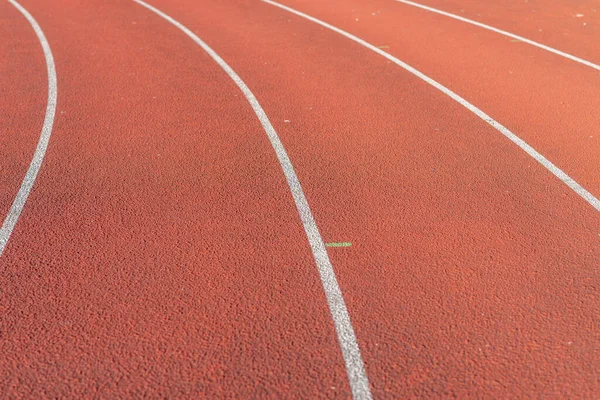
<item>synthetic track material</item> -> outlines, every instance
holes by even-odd
[[[53,127],[57,101],[57,79],[53,56],[47,40],[42,30],[36,21],[27,10],[14,0],[7,0],[18,9],[31,25],[41,45],[46,62],[48,79],[48,97],[45,117],[39,140],[30,165],[9,211],[0,229],[0,257],[1,257],[15,227],[35,182],[46,153]]]
[[[62,94],[50,146],[37,182],[1,261],[2,349],[0,353],[0,387],[13,397],[35,397],[41,390],[50,397],[210,397],[294,396],[308,398],[324,393],[351,394],[335,329],[311,251],[278,160],[258,120],[239,89],[210,57],[185,35],[133,2],[70,1],[57,8],[51,3],[25,4],[44,28],[55,57]],[[297,370],[296,365],[311,365],[311,369]]]
[[[257,99],[244,82],[228,64],[204,42],[190,30],[169,16],[152,6],[140,0],[132,0],[166,20],[182,31],[206,51],[219,66],[224,70],[240,89],[248,101],[264,129],[281,165],[309,242],[317,266],[334,323],[345,362],[350,384],[354,399],[368,399],[372,398],[363,362],[345,303],[325,246],[295,171],[286,151],[270,121]]]
[[[600,66],[584,59],[572,55],[543,44],[503,30],[466,18],[421,4],[405,0],[396,0],[398,2],[416,7],[445,16],[483,28],[523,42],[531,45],[576,62],[585,65],[594,69],[600,71]]]
[[[264,2],[278,7],[296,15],[307,19],[344,36],[349,39],[354,41],[382,56],[408,71],[442,92],[463,106],[500,132],[511,141],[518,146],[543,166],[580,196],[594,208],[600,212],[600,200],[593,195],[559,168],[514,133],[469,102],[451,90],[402,61],[388,53],[365,41],[347,32],[333,26],[325,22],[296,10],[270,0],[261,0]]]
[[[135,3],[116,0],[66,0],[60,3],[20,0],[37,19],[53,47],[61,93],[52,141],[34,188],[0,263],[0,398],[106,398],[351,398],[352,392],[319,273],[279,160],[248,100],[210,56],[184,34]],[[258,1],[151,0],[207,42],[253,90],[287,150],[325,244],[352,244],[327,249],[353,325],[374,398],[594,398],[600,390],[599,269],[600,213],[495,129],[445,94],[380,55],[328,29]],[[472,25],[386,0],[286,0],[287,4],[378,45],[464,97],[507,126],[598,197],[600,148],[596,136],[600,98],[596,70]],[[17,135],[24,120],[40,131],[46,94],[44,63],[34,32],[9,3],[0,6],[0,29],[16,32],[0,48],[13,55],[8,74],[0,76],[14,103],[2,99],[12,114],[29,106],[31,118],[0,117],[9,134],[0,136],[4,164],[22,164],[23,173],[1,174],[2,196],[18,187],[37,141]],[[481,20],[596,61],[594,45],[574,45],[573,38],[593,40],[593,25],[561,40],[546,40],[524,16],[505,11],[506,3],[525,9],[534,6],[508,0],[501,5],[460,0],[428,0],[434,6],[459,12],[461,1],[470,19],[483,7],[503,11]],[[571,6],[552,0],[543,15],[557,14]],[[12,157],[20,145],[27,157]],[[544,31],[555,25],[542,17]]]

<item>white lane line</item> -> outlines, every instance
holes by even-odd
[[[600,71],[600,66],[591,62],[572,55],[523,37],[511,33],[467,18],[437,9],[417,3],[407,0],[396,0],[396,1],[442,15],[458,20],[483,28],[529,44],[542,49],[595,69]]]
[[[579,195],[598,211],[600,211],[600,201],[564,172],[552,163],[528,144],[513,133],[508,129],[460,96],[436,81],[395,57],[371,44],[349,33],[320,20],[291,8],[275,2],[271,0],[261,0],[263,1],[318,24],[342,35],[351,40],[356,42],[382,56],[428,83],[465,107],[497,130],[518,146],[552,173]]]
[[[355,399],[372,399],[371,393],[364,365],[346,306],[323,240],[319,232],[311,211],[291,162],[275,130],[263,109],[249,88],[230,66],[213,50],[195,34],[176,20],[154,7],[140,0],[132,0],[160,16],[181,30],[213,58],[216,63],[224,70],[240,89],[251,106],[263,127],[274,150],[282,168],[298,211],[319,272],[337,334],[349,379],[352,392]]]
[[[36,21],[27,10],[14,0],[8,0],[13,6],[17,8],[28,21],[32,27],[42,47],[47,68],[48,82],[48,95],[46,113],[40,137],[31,162],[20,188],[4,221],[0,230],[0,256],[1,256],[23,209],[41,167],[48,145],[52,131],[54,120],[57,101],[57,81],[54,60],[50,47],[42,30]]]

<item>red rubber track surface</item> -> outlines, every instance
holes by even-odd
[[[9,2],[1,2],[0,8],[0,151],[0,220],[4,219],[16,195],[31,160],[39,136],[45,113],[47,96],[47,77],[42,50],[33,30],[25,18]]]
[[[59,101],[51,144],[36,185],[0,263],[1,303],[0,394],[9,397],[349,397],[350,389],[320,280],[283,174],[265,134],[247,102],[225,73],[193,42],[173,26],[133,2],[69,0],[57,6],[31,0],[21,2],[43,27],[56,59]],[[325,242],[352,242],[352,247],[328,250],[346,301],[375,398],[462,397],[507,398],[591,398],[600,391],[599,306],[600,214],[500,133],[448,97],[382,57],[337,34],[270,5],[254,1],[201,2],[156,0],[151,3],[194,31],[230,64],[255,94],[286,146]],[[330,23],[385,49],[461,95],[517,134],[598,197],[600,140],[597,136],[600,83],[597,71],[488,31],[392,1],[289,1],[285,4]],[[25,101],[33,116],[19,123],[32,132],[31,153],[43,118],[45,87],[44,63],[25,20],[4,4],[14,41],[0,44],[33,53],[6,83],[9,91],[37,81]],[[548,44],[595,62],[593,51],[583,52],[566,40]],[[536,40],[543,40],[494,20],[478,19],[476,7],[470,17]],[[15,192],[20,183],[17,172],[6,188]],[[456,13],[441,2],[429,5]],[[563,5],[547,6],[559,14]]]
[[[558,0],[505,0],[501,2],[484,2],[473,0],[424,0],[417,3],[432,7],[483,23],[539,42],[557,49],[580,57],[596,64],[600,64],[600,49],[597,44],[597,39],[600,35],[600,4],[594,0],[580,0],[573,2]]]
[[[373,44],[387,46],[387,51],[453,90],[514,132],[596,196],[600,196],[600,177],[597,172],[600,161],[600,136],[596,134],[600,121],[600,114],[590,110],[600,109],[600,78],[598,71],[521,42],[512,42],[508,37],[443,16],[393,1],[377,0],[368,2],[351,0],[341,5],[330,2],[285,2],[290,5],[348,31]],[[557,47],[566,51],[572,50],[558,43]]]
[[[308,398],[337,386],[341,394],[348,391],[343,363],[316,269],[281,169],[258,121],[234,84],[202,50],[181,33],[132,2],[71,1],[58,8],[51,4],[24,2],[44,29],[55,55],[59,81],[59,109],[51,144],[39,179],[2,260],[2,388],[8,397],[115,397],[282,396],[289,393]]]

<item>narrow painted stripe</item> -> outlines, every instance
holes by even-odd
[[[216,63],[224,70],[240,89],[253,109],[264,129],[280,163],[290,189],[302,223],[319,272],[337,334],[349,379],[350,386],[355,399],[372,399],[371,393],[363,362],[348,312],[334,271],[321,236],[294,169],[281,141],[266,114],[254,95],[243,81],[225,61],[193,32],[169,16],[152,6],[140,0],[132,0],[160,16],[181,30],[213,58]]]
[[[494,128],[518,146],[552,173],[586,201],[599,212],[600,210],[600,201],[564,172],[552,163],[528,144],[505,127],[486,114],[481,110],[457,94],[436,81],[395,57],[371,44],[349,33],[320,20],[291,8],[275,2],[271,0],[261,0],[263,1],[318,24],[344,36],[384,57],[399,66],[431,85],[462,105]]]
[[[333,242],[329,243],[326,243],[326,247],[350,247],[353,245],[349,242]]]
[[[563,57],[587,66],[600,71],[600,66],[591,62],[545,45],[494,27],[454,14],[437,9],[407,0],[396,0],[396,1],[442,15],[474,25],[521,41]]]
[[[42,164],[48,145],[52,131],[55,115],[57,100],[57,81],[54,60],[50,47],[42,30],[36,21],[27,10],[14,0],[8,0],[28,21],[32,27],[41,45],[44,55],[47,68],[48,82],[48,97],[45,117],[42,128],[40,137],[31,162],[23,181],[7,215],[0,229],[0,256],[2,255],[10,238],[14,228],[24,207]]]

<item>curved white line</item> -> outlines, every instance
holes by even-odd
[[[0,229],[0,256],[1,256],[23,209],[41,167],[48,145],[52,131],[54,120],[57,101],[57,81],[54,60],[50,47],[42,30],[36,21],[27,10],[14,0],[8,0],[13,6],[17,8],[28,21],[32,27],[42,47],[47,68],[48,82],[48,95],[46,113],[40,137],[31,162],[23,181],[9,211]]]
[[[353,396],[357,399],[368,399],[372,398],[366,373],[356,338],[344,300],[325,246],[311,211],[291,162],[274,128],[270,122],[265,112],[249,88],[230,66],[211,48],[190,30],[166,14],[152,6],[140,0],[132,0],[160,16],[182,31],[211,56],[214,61],[226,72],[244,94],[262,125],[275,152],[282,168],[299,214],[319,272],[337,334],[346,367]]]
[[[373,51],[418,77],[422,80],[428,83],[465,107],[497,130],[527,153],[557,177],[598,211],[600,211],[600,201],[560,169],[524,141],[498,122],[457,94],[431,78],[386,52],[351,34],[322,21],[303,13],[283,5],[270,0],[261,0],[263,1],[318,24],[342,35]]]
[[[542,49],[592,68],[600,71],[600,66],[591,62],[564,52],[534,41],[500,29],[457,15],[407,0],[396,0],[396,1],[423,9],[477,26],[518,40]]]

